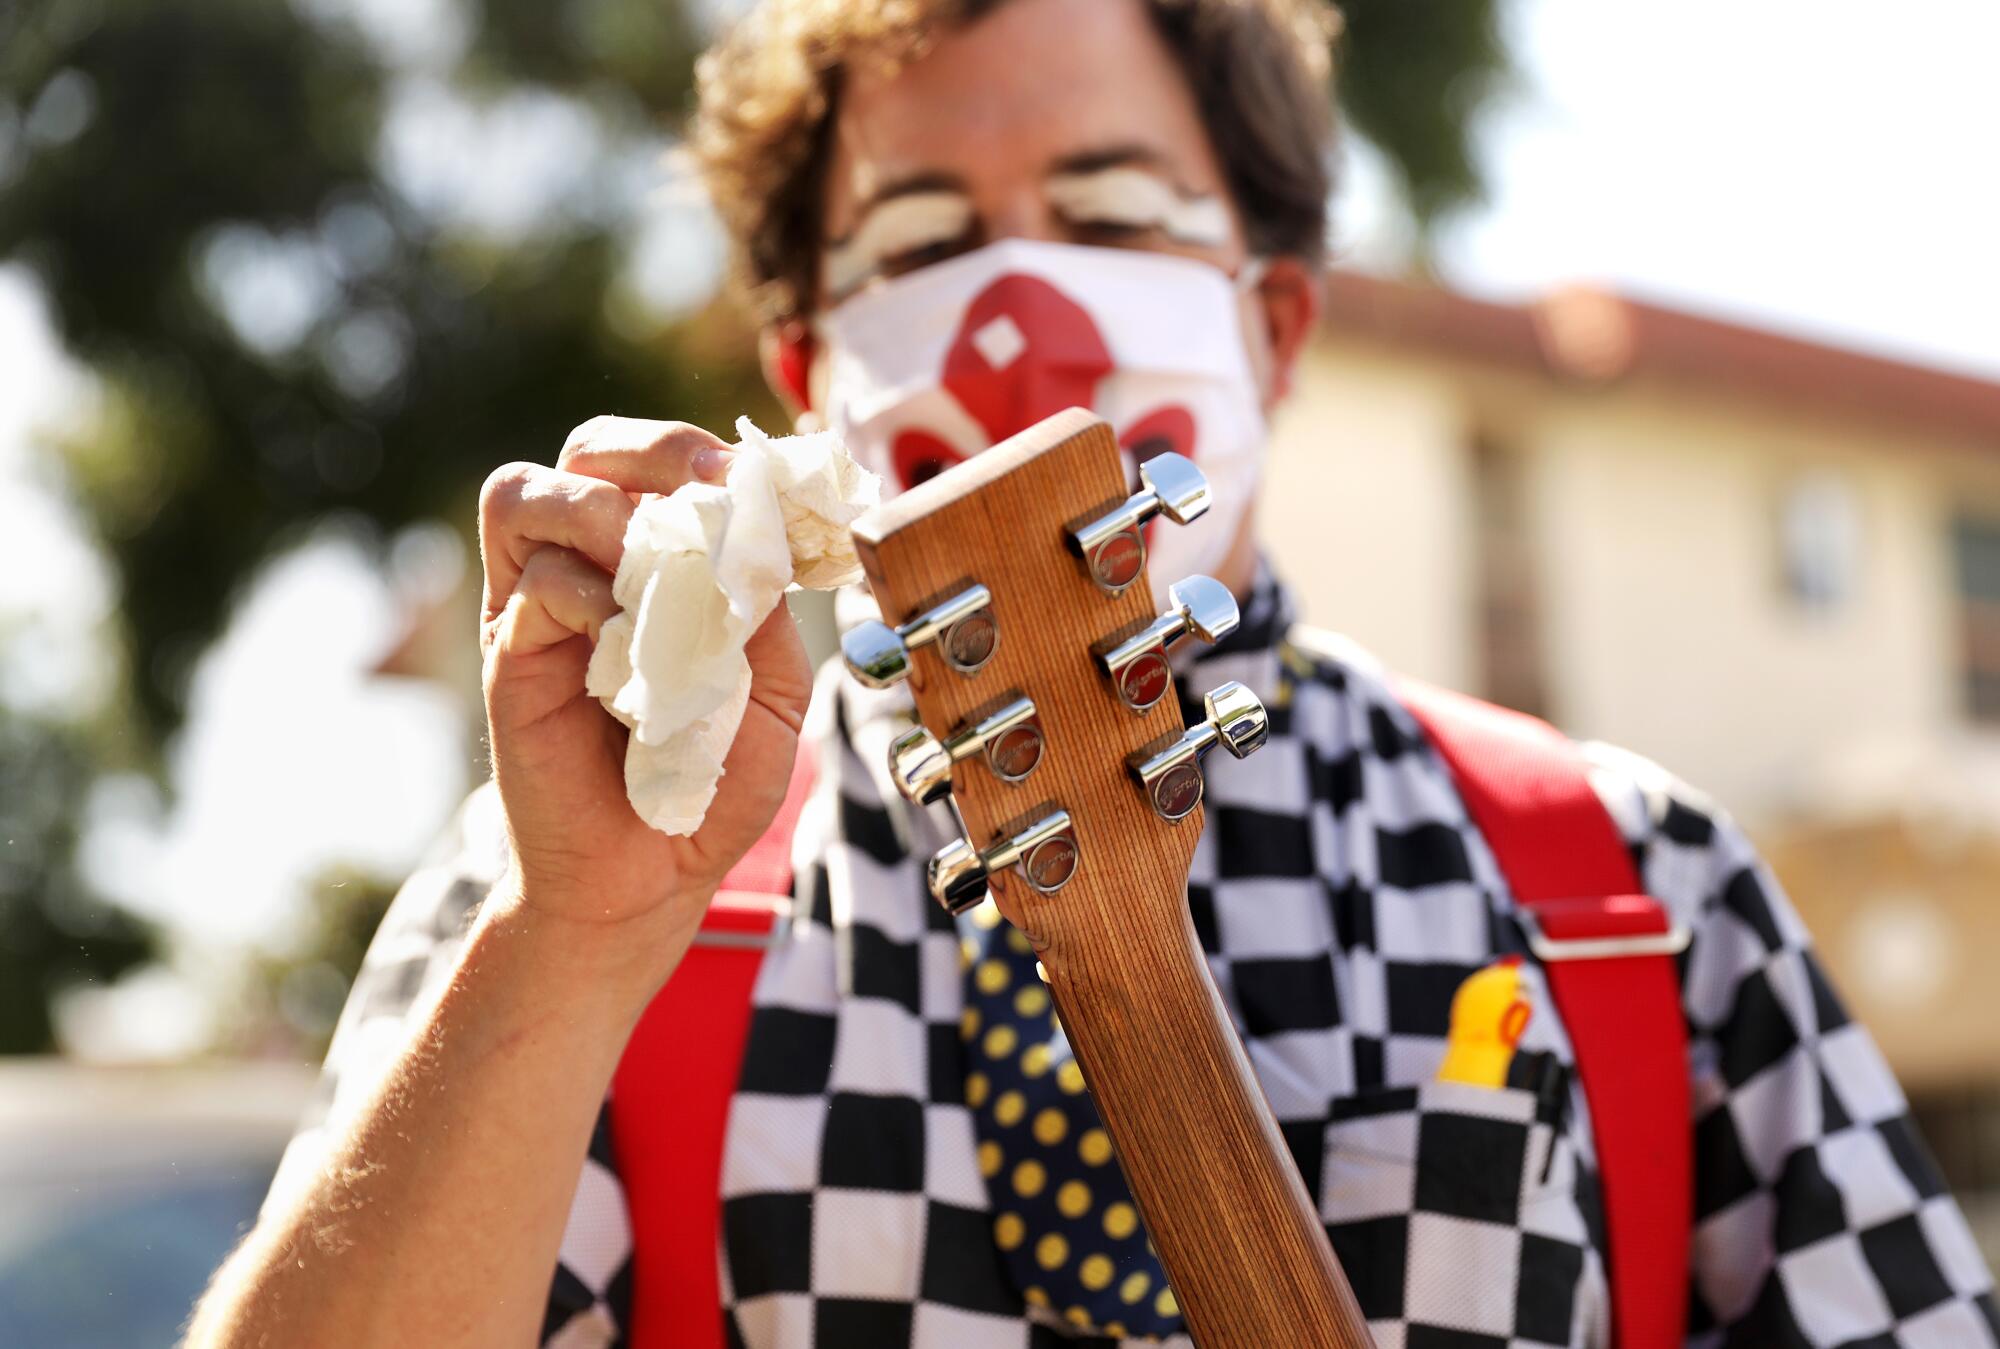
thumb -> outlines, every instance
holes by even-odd
[[[783,599],[746,642],[744,650],[752,672],[750,700],[771,713],[796,732],[802,727],[813,684],[811,664],[788,604]]]

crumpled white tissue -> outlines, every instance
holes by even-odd
[[[627,794],[635,811],[651,826],[672,836],[693,833],[705,816],[747,705],[752,676],[744,644],[780,601],[788,585],[831,590],[861,577],[848,526],[880,498],[880,478],[854,462],[836,435],[828,432],[772,439],[744,417],[736,423],[740,442],[723,484],[689,483],[668,496],[645,496],[629,521],[612,592],[622,610],[604,623],[587,672],[586,689],[631,730],[625,766]]]

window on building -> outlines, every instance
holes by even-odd
[[[1977,720],[2000,722],[2000,515],[1960,516],[1954,527],[1955,570],[1961,609],[1963,672],[1968,709]]]
[[[1787,596],[1803,609],[1829,612],[1847,601],[1856,586],[1860,566],[1861,526],[1859,505],[1848,482],[1830,473],[1811,473],[1788,483],[1779,503],[1779,536],[1783,582]]]
[[[1548,715],[1535,552],[1523,458],[1518,453],[1483,439],[1474,443],[1472,455],[1475,518],[1473,558],[1478,650],[1484,695],[1494,702],[1536,715]]]

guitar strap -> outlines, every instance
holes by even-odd
[[[1402,681],[1398,692],[1446,762],[1464,801],[1513,890],[1529,939],[1569,1034],[1594,1129],[1606,1219],[1613,1341],[1621,1349],[1667,1349],[1681,1344],[1687,1301],[1692,1192],[1692,1138],[1687,1041],[1674,956],[1686,946],[1687,934],[1643,888],[1622,837],[1589,780],[1587,766],[1570,740],[1541,720],[1418,683]]]
[[[1682,1343],[1691,1227],[1691,1134],[1686,1039],[1673,956],[1687,941],[1659,903],[1644,894],[1631,859],[1573,744],[1543,721],[1406,680],[1399,693],[1449,767],[1460,793],[1506,875],[1572,1042],[1595,1132],[1606,1218],[1614,1342],[1621,1349],[1669,1349]],[[630,1342],[634,1349],[723,1349],[717,1244],[723,1152],[729,1105],[737,1084],[757,971],[792,887],[791,840],[815,773],[803,747],[784,803],[766,834],[728,874],[686,958],[640,1020],[614,1078],[611,1117],[618,1168],[627,1191],[634,1250]]]

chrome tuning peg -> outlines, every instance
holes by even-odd
[[[842,636],[841,647],[845,663],[854,676],[869,687],[884,688],[908,677],[912,651],[936,641],[948,665],[962,675],[972,675],[985,665],[996,651],[1000,633],[991,608],[992,596],[986,587],[975,583],[896,628],[874,619],[857,625]]]
[[[1235,599],[1226,587],[1204,575],[1186,577],[1169,588],[1169,610],[1129,637],[1100,644],[1095,653],[1100,667],[1122,702],[1136,713],[1145,713],[1162,699],[1172,684],[1167,649],[1182,636],[1191,634],[1213,645],[1236,629],[1240,616]]]
[[[1175,524],[1184,525],[1204,514],[1212,501],[1206,477],[1189,459],[1176,453],[1164,451],[1149,458],[1139,465],[1140,489],[1114,510],[1069,530],[1070,546],[1083,561],[1088,575],[1102,590],[1114,595],[1122,592],[1142,575],[1147,553],[1141,526],[1155,515],[1163,515]]]
[[[921,725],[897,738],[890,747],[890,770],[900,794],[916,805],[928,805],[945,798],[951,791],[953,764],[982,752],[991,771],[1004,782],[1017,783],[1031,774],[1041,762],[1045,745],[1038,714],[1032,699],[1016,696],[983,717],[969,718],[951,737],[941,742]]]
[[[963,837],[948,843],[929,860],[927,884],[932,896],[954,916],[978,904],[988,894],[991,874],[1013,865],[1031,887],[1044,894],[1060,890],[1074,875],[1081,860],[1070,815],[1060,808],[1047,808],[1024,827],[981,852]]]
[[[1237,759],[1246,757],[1265,744],[1269,727],[1268,713],[1255,694],[1239,682],[1229,680],[1204,696],[1205,720],[1164,743],[1136,752],[1126,762],[1157,814],[1168,821],[1180,820],[1192,812],[1202,799],[1204,781],[1199,765],[1200,758],[1218,743]]]

